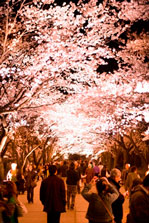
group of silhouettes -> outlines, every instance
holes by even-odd
[[[0,223],[18,223],[18,216],[16,206],[18,202],[18,191],[22,190],[22,194],[26,189],[27,193],[27,199],[28,203],[34,203],[34,189],[37,184],[37,180],[41,178],[40,191],[40,200],[43,206],[43,211],[47,213],[47,223],[60,223],[61,212],[72,211],[75,209],[75,200],[77,193],[81,194],[85,200],[89,203],[86,213],[86,217],[89,223],[122,223],[123,219],[123,204],[125,199],[129,199],[129,212],[126,221],[128,223],[149,223],[149,171],[146,171],[145,176],[141,178],[136,167],[127,163],[122,171],[118,168],[114,168],[109,171],[105,166],[98,162],[76,161],[63,161],[60,163],[49,163],[37,170],[32,165],[28,165],[22,178],[18,178],[17,174],[13,171],[9,173],[14,173],[17,175],[12,175],[12,178],[2,182],[0,185]],[[21,182],[22,182],[24,186],[20,187]],[[124,192],[120,189],[123,187]],[[23,180],[19,182],[19,179]]]

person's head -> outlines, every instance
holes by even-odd
[[[69,168],[69,169],[74,170],[75,169],[75,165],[74,162],[71,162]]]
[[[57,169],[56,165],[49,165],[49,172],[50,176],[52,176],[56,174],[57,170]]]
[[[146,175],[143,181],[143,185],[149,192],[149,174],[147,175]]]
[[[60,166],[63,166],[64,162],[65,161],[60,161]]]
[[[77,169],[79,165],[79,164],[76,160],[74,163],[75,165],[76,170]]]
[[[5,195],[9,198],[13,196],[17,196],[18,192],[17,193],[17,188],[15,183],[11,181],[7,181],[3,183],[4,187],[4,195]]]
[[[131,188],[132,189],[138,185],[142,184],[142,179],[140,178],[136,178],[135,180],[134,178]]]
[[[98,161],[96,159],[94,163],[95,163],[95,166],[98,166]]]
[[[111,171],[110,176],[114,181],[118,183],[121,179],[121,171],[119,169],[115,168],[114,167]]]
[[[107,170],[107,166],[105,165],[104,164],[103,169]]]
[[[92,168],[92,164],[90,162],[88,165],[89,170],[90,169]]]
[[[136,166],[132,166],[131,168],[131,172],[137,172],[137,167]]]
[[[129,170],[130,166],[130,164],[128,163],[125,164],[125,169],[128,170]]]
[[[103,193],[107,191],[109,187],[108,188],[108,183],[107,182],[104,178],[100,178],[96,183],[96,186],[98,194],[99,194]]]
[[[63,165],[67,165],[67,161],[65,160],[64,159]]]

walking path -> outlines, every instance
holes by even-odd
[[[23,202],[27,208],[28,212],[24,217],[19,218],[19,223],[46,223],[46,213],[43,212],[43,207],[39,199],[39,190],[41,182],[39,181],[37,186],[34,191],[34,203],[32,204],[28,204],[27,202],[27,198],[26,191],[24,195],[19,195],[19,200]],[[62,213],[61,218],[61,223],[88,223],[88,221],[85,217],[88,205],[88,202],[84,200],[82,196],[79,194],[77,194],[75,204],[75,209],[73,210],[67,210],[67,212],[66,213]],[[124,218],[123,223],[127,222],[125,221],[126,215],[128,211],[128,199],[126,199],[124,205]]]

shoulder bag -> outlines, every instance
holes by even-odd
[[[37,186],[37,184],[36,180],[33,180],[31,183],[31,187],[33,187],[33,188]]]
[[[111,218],[111,223],[115,223],[114,217],[104,202],[100,196],[99,197],[104,207],[110,216]]]
[[[20,201],[18,200],[17,199],[16,206],[17,217],[23,217],[24,215],[24,214],[28,213],[26,206]]]

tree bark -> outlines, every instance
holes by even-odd
[[[4,179],[4,167],[3,162],[1,156],[0,158],[0,184]]]
[[[1,153],[6,143],[8,136],[6,134],[2,139],[0,145],[0,153]]]
[[[136,154],[138,154],[145,165],[147,165],[147,161],[143,154],[141,153],[138,147],[134,141],[132,136],[132,132],[131,132],[129,137],[129,135],[125,135],[125,137],[127,137],[130,141],[134,147],[136,151]]]

